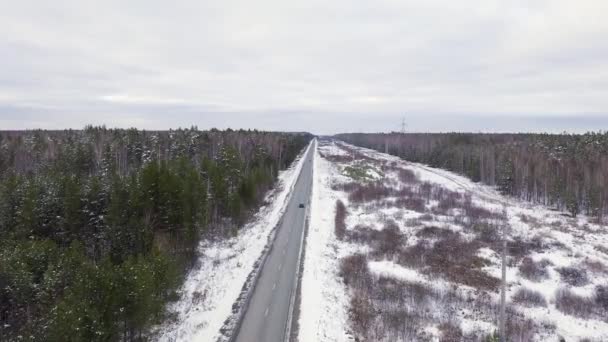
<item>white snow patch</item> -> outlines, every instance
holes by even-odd
[[[371,272],[376,275],[381,276],[385,276],[409,282],[417,282],[421,283],[426,282],[428,280],[417,271],[413,269],[407,268],[399,265],[391,261],[385,260],[380,261],[372,261],[368,262],[368,266]]]
[[[299,341],[305,342],[321,341],[328,342],[351,341],[352,337],[348,333],[348,308],[349,298],[344,285],[338,277],[339,260],[345,252],[340,249],[334,234],[334,224],[335,204],[338,197],[331,187],[331,177],[337,172],[333,165],[315,153],[313,165],[313,183],[311,209],[302,279],[301,306],[299,321]],[[332,153],[337,149],[332,148]]]

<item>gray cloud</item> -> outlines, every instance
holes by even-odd
[[[278,130],[306,130],[320,132],[395,130],[404,115],[414,131],[464,130],[469,131],[580,131],[608,129],[608,23],[602,16],[608,12],[608,3],[602,0],[568,1],[564,0],[516,1],[481,0],[379,1],[342,0],[294,2],[274,0],[178,1],[91,1],[59,0],[51,3],[26,1],[0,3],[0,128],[79,128],[88,123],[156,129],[195,125],[202,127],[247,127]]]

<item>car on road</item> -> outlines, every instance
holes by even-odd
[[[305,207],[304,203],[300,203],[299,206],[299,208],[304,208]]]

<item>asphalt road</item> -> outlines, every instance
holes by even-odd
[[[314,153],[314,144],[308,151],[299,176],[294,187],[290,201],[287,206],[281,225],[277,231],[275,240],[264,265],[262,269],[236,339],[239,342],[281,342],[285,340],[286,327],[288,323],[291,308],[292,295],[295,295],[297,280],[298,261],[302,242],[307,210],[311,198],[312,178],[312,160]],[[299,203],[304,203],[306,208],[299,208]]]

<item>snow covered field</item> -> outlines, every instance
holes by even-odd
[[[504,227],[508,235],[508,334],[513,341],[581,341],[607,341],[608,334],[608,231],[585,217],[571,218],[562,213],[501,196],[493,188],[475,183],[455,174],[404,161],[392,156],[338,142],[321,141],[315,157],[313,199],[302,283],[302,309],[300,317],[300,341],[348,341],[356,338],[373,341],[420,340],[484,340],[496,332],[499,295],[501,232]],[[336,209],[338,199],[346,206],[346,217],[338,218]],[[336,238],[336,226],[341,219],[346,229],[343,238]]]
[[[234,318],[233,306],[238,300],[244,285],[260,257],[274,236],[274,230],[281,217],[301,169],[303,162],[302,156],[307,152],[303,152],[289,169],[280,173],[276,188],[269,193],[265,201],[268,205],[261,208],[250,223],[241,229],[236,237],[219,242],[202,241],[199,247],[200,257],[198,264],[189,274],[180,292],[180,300],[170,306],[169,311],[177,317],[171,324],[157,328],[158,341],[216,341],[222,337],[221,329],[227,320]]]

